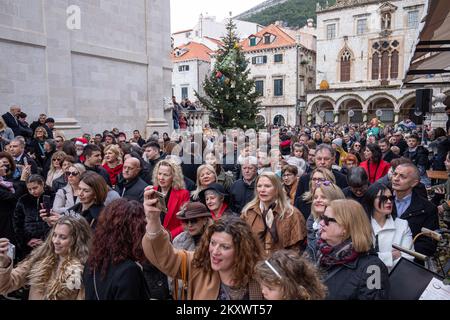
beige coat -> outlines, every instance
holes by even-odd
[[[168,233],[165,231],[151,238],[147,233],[143,238],[142,243],[145,255],[154,266],[170,277],[175,278],[180,278],[181,257],[170,242]],[[188,272],[188,291],[187,300],[215,300],[218,298],[221,281],[218,272],[206,273],[201,269],[193,267],[192,263],[194,252],[187,252]],[[250,300],[261,300],[262,298],[260,287],[256,281],[249,282],[249,292]]]
[[[84,300],[84,288],[69,290],[63,282],[57,280],[56,278],[61,276],[60,272],[54,272],[52,276],[45,287],[30,286],[29,296],[29,300],[46,300],[50,290],[53,290],[59,296],[58,300]],[[13,269],[12,262],[8,268],[0,268],[0,294],[6,294],[17,290],[25,286],[28,282],[27,277],[32,267],[30,261],[25,261]],[[83,265],[77,265],[79,269]]]
[[[285,214],[283,218],[279,220],[281,210],[278,205],[273,211],[278,237],[278,242],[274,243],[271,235],[269,231],[266,232],[261,242],[264,251],[268,256],[276,250],[285,249],[299,249],[303,241],[306,237],[306,223],[304,218],[298,209],[294,207],[294,211],[291,215]],[[250,226],[253,233],[257,239],[261,239],[261,234],[265,231],[265,226],[261,210],[258,206],[254,206],[245,213],[240,216]]]

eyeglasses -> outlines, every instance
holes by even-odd
[[[311,180],[316,183],[323,182],[327,181],[326,180],[325,178],[312,178]]]
[[[354,144],[354,147],[360,147],[362,146],[358,144]]]
[[[332,222],[337,223],[336,219],[329,217],[325,215],[322,215],[321,218],[321,220],[323,220],[326,226],[329,226],[329,223]]]
[[[181,223],[188,225],[190,224],[192,225],[197,223],[198,221],[198,219],[196,218],[191,218],[193,219],[189,219],[181,220]]]
[[[282,177],[283,178],[293,177],[295,175],[291,173],[286,173],[288,174],[283,174]]]
[[[73,176],[75,177],[79,175],[79,172],[65,172],[65,175],[66,177]]]
[[[51,161],[55,162],[57,161],[60,162],[62,161],[62,159],[58,159],[56,158]]]
[[[395,198],[393,195],[389,196],[381,195],[382,196],[378,196],[375,198],[379,198],[380,202],[382,202],[383,203],[388,201],[393,202]]]

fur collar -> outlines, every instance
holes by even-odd
[[[82,276],[84,268],[83,264],[77,259],[73,258],[63,261],[58,271],[56,271],[57,263],[56,259],[53,257],[46,257],[34,265],[31,269],[29,275],[29,282],[30,286],[34,286],[42,292],[43,299],[48,300],[55,300],[74,299],[81,288],[82,280]]]

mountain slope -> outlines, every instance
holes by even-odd
[[[289,27],[301,27],[305,25],[308,18],[316,18],[316,3],[319,2],[323,5],[328,1],[326,0],[287,0],[287,1],[273,6],[252,15],[247,18],[241,19],[246,21],[258,23],[262,25],[268,25],[277,21],[281,21],[286,22]],[[330,5],[335,3],[335,0],[328,0]]]

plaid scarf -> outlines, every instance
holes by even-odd
[[[355,260],[358,258],[359,254],[354,250],[351,239],[348,239],[336,246],[331,246],[324,241],[321,238],[318,242],[318,247],[320,252],[318,261],[319,265],[327,269],[337,265],[342,265]]]

